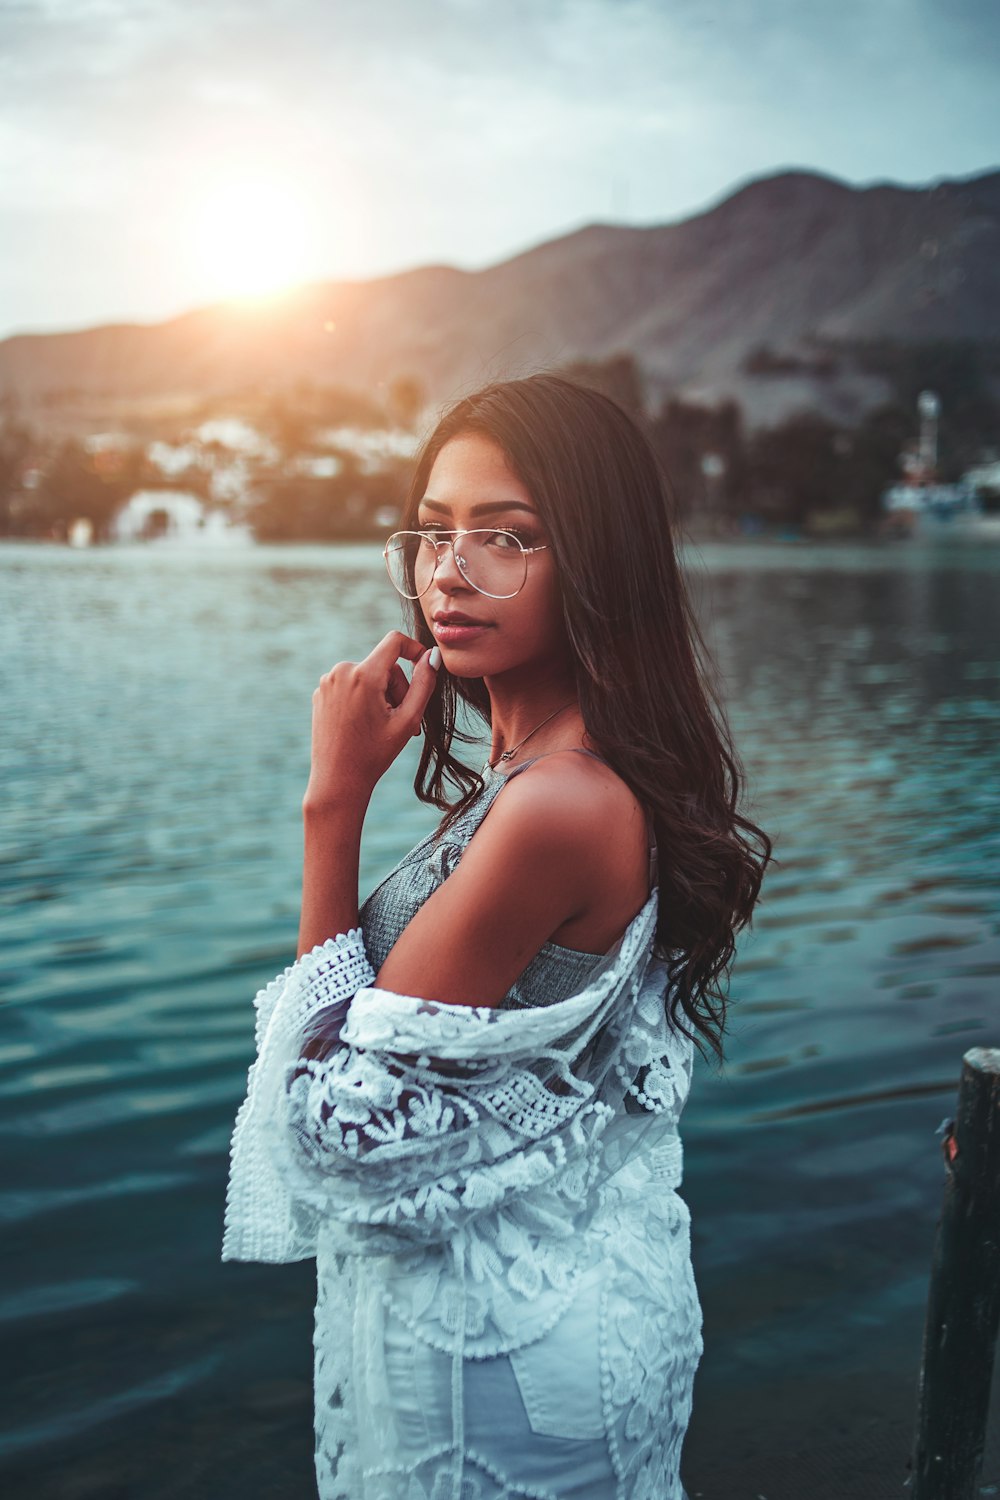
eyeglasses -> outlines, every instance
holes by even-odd
[[[390,581],[401,595],[409,599],[419,598],[429,588],[446,547],[450,546],[457,566],[464,580],[475,590],[492,598],[511,598],[521,590],[527,575],[527,554],[548,549],[543,545],[525,547],[515,532],[498,529],[476,529],[465,531],[399,531],[389,537],[383,550]]]

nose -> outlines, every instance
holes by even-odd
[[[449,542],[438,548],[437,560],[432,578],[432,585],[446,593],[453,592],[456,588],[467,589],[471,587],[467,582],[458,565],[454,549]]]

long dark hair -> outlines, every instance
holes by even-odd
[[[721,1061],[728,981],[737,932],[750,921],[773,845],[767,835],[739,811],[744,775],[713,680],[715,671],[696,620],[675,554],[672,494],[652,448],[635,421],[605,395],[547,372],[488,386],[456,402],[439,421],[419,452],[400,526],[412,529],[434,460],[447,441],[461,434],[476,433],[492,438],[532,497],[553,548],[567,634],[575,659],[576,688],[587,737],[653,815],[660,857],[659,904],[654,953],[668,966],[672,1022],[702,1048],[698,1037],[681,1023],[679,1012],[706,1038]],[[452,756],[453,742],[475,743],[482,737],[457,725],[460,702],[490,725],[490,698],[482,680],[443,673],[423,718],[424,742],[414,786],[420,800],[448,810],[438,832],[444,831],[485,786],[480,775]],[[409,628],[418,640],[434,644],[417,602],[413,603]],[[445,793],[446,781],[461,794],[456,802]]]

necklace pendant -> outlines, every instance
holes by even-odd
[[[510,760],[515,752],[514,750],[507,750],[502,752],[499,758],[500,760],[505,761]]]

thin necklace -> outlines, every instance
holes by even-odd
[[[497,764],[501,761],[509,761],[534,733],[567,707],[573,706],[575,700],[571,700],[556,710],[539,724],[515,746],[502,752],[499,757]],[[488,758],[482,769],[484,773],[488,767],[491,771],[496,768]]]

